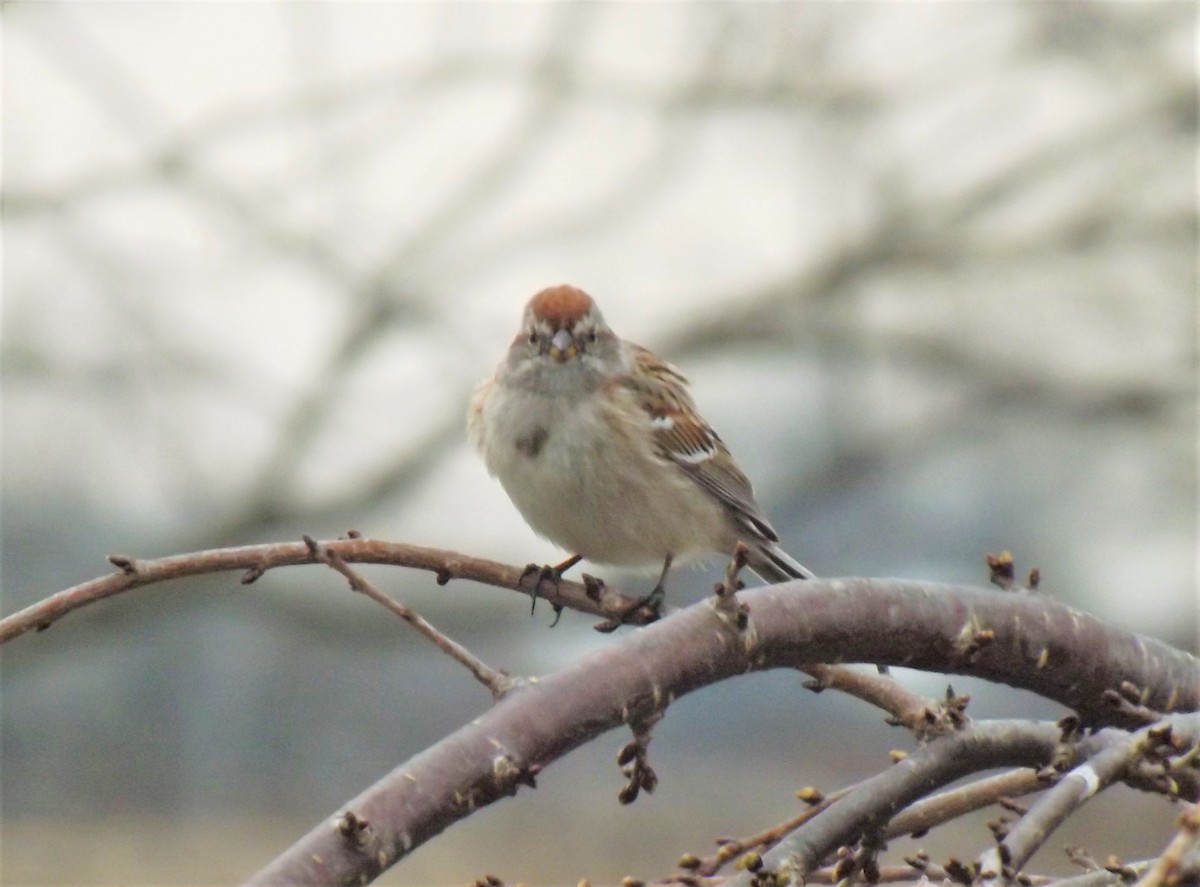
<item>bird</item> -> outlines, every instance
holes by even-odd
[[[594,299],[579,287],[563,284],[541,289],[526,303],[519,331],[491,376],[479,385],[469,403],[467,422],[469,440],[534,532],[573,554],[551,570],[554,579],[583,558],[600,565],[662,568],[652,592],[639,602],[660,614],[671,564],[713,553],[731,555],[739,541],[748,547],[747,567],[768,583],[816,577],[780,547],[778,534],[756,501],[751,483],[717,433],[698,411],[683,373],[645,348],[620,337],[606,323]]]

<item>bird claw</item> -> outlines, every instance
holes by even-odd
[[[649,594],[635,601],[620,612],[617,616],[598,624],[593,628],[602,633],[611,633],[622,625],[633,624],[630,620],[633,615],[643,608],[649,609],[652,617],[636,624],[648,624],[662,618],[662,608],[665,596],[665,592],[661,585],[657,585]]]
[[[543,581],[549,581],[557,585],[561,575],[551,565],[541,565],[534,563],[528,563],[519,578],[519,584],[525,585],[530,576],[534,577],[530,591],[531,599],[531,617],[534,613],[539,595],[539,590]]]
[[[661,585],[656,585],[649,594],[639,600],[624,613],[622,615],[622,619],[643,607],[648,608],[654,616],[652,621],[656,621],[662,617],[662,608],[665,597],[665,591]]]
[[[519,585],[524,585],[530,576],[535,576],[530,593],[531,597],[531,616],[535,613],[541,582],[548,581],[557,588],[565,572],[581,560],[581,556],[575,555],[555,565],[540,565],[532,562],[526,565],[518,580]],[[562,610],[562,606],[555,606],[556,617],[551,626],[557,625]]]
[[[556,582],[561,578],[561,574],[556,571],[555,567],[548,565],[541,565],[531,562],[526,565],[518,580],[519,584],[524,584],[529,577],[535,574],[537,575],[535,586],[544,580],[548,580]]]

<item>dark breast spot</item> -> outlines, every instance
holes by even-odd
[[[542,450],[549,436],[548,430],[540,425],[534,427],[527,433],[518,438],[516,442],[516,449],[522,454],[532,459],[537,457]]]

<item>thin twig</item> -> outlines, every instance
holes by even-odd
[[[799,670],[808,674],[815,680],[804,683],[808,689],[818,692],[828,689],[836,689],[874,705],[889,713],[889,723],[905,726],[922,739],[964,727],[968,721],[963,711],[967,697],[956,697],[949,693],[945,702],[932,701],[907,689],[892,677],[862,668],[814,664],[802,666]]]
[[[1111,869],[1105,868],[1056,880],[1053,887],[1123,887],[1130,884],[1133,878],[1146,871],[1152,865],[1151,860],[1122,864],[1119,868],[1115,867]]]
[[[1168,884],[1183,882],[1174,879],[1179,872],[1183,858],[1189,851],[1195,849],[1200,838],[1200,804],[1190,806],[1181,813],[1177,820],[1178,831],[1162,854],[1139,880],[1134,887],[1163,887]]]
[[[932,882],[948,881],[949,876],[945,868],[931,862],[926,862],[920,865],[904,864],[883,865],[878,868],[877,883],[917,882],[923,874]],[[697,884],[718,885],[722,883],[719,879],[700,879],[697,873],[684,873],[670,876],[660,881],[650,882],[651,887],[696,887]],[[844,879],[833,865],[812,871],[805,879],[807,884],[841,884]],[[1027,878],[1028,887],[1049,887],[1052,883],[1056,887],[1063,882],[1047,876],[1032,875]],[[503,885],[489,885],[489,887],[503,887]]]
[[[690,854],[686,855],[680,860],[679,867],[687,869],[690,874],[704,876],[713,876],[734,858],[752,850],[766,851],[775,845],[784,836],[823,811],[855,787],[851,786],[827,795],[817,795],[813,789],[801,790],[797,795],[808,799],[809,806],[796,815],[756,834],[740,839],[722,838],[718,840],[719,848],[712,856],[700,858]]]
[[[979,780],[932,796],[915,803],[893,818],[884,831],[884,837],[889,840],[907,835],[917,836],[939,825],[1009,797],[1019,796],[1044,789],[1045,785],[1031,768],[1022,768]],[[812,804],[795,816],[753,835],[739,839],[722,839],[717,853],[708,857],[699,858],[689,854],[679,864],[691,875],[712,876],[736,857],[750,850],[766,852],[778,843],[782,838],[827,809],[863,783],[858,783],[825,795],[820,795],[810,788],[797,793]],[[819,869],[810,874],[809,881],[829,883],[829,870]],[[880,880],[903,880],[900,876],[887,877],[881,876]],[[915,877],[908,868],[908,877]]]
[[[379,590],[346,563],[339,554],[306,535],[302,538],[314,557],[344,576],[353,590],[363,594],[404,620],[446,654],[469,670],[480,683],[484,684],[497,700],[520,684],[504,672],[493,669],[461,645],[450,638],[414,611]]]
[[[138,559],[116,554],[109,559],[120,570],[62,590],[0,620],[0,645],[32,630],[43,630],[75,610],[120,593],[170,580],[225,571],[243,570],[243,583],[251,584],[272,568],[310,563],[313,557],[303,542],[287,542],[214,549],[154,559]],[[454,579],[464,579],[530,594],[532,590],[522,568],[446,550],[366,538],[358,537],[320,542],[330,551],[336,552],[346,563],[377,563],[427,570],[436,574],[438,583],[443,585]],[[580,583],[563,580],[559,582],[540,581],[535,592],[553,605],[608,618],[624,617],[626,623],[637,625],[652,621],[652,615],[643,609],[629,612],[638,599],[605,584],[598,594]]]
[[[739,541],[727,566],[723,582],[715,583],[713,605],[715,610],[738,628],[739,632],[747,627],[748,609],[737,600],[737,592],[746,587],[739,577],[740,572],[746,567],[749,559],[749,549],[745,544]]]
[[[787,871],[793,876],[804,876],[820,867],[829,853],[870,829],[872,825],[886,823],[897,811],[932,789],[974,772],[999,766],[1028,766],[1048,760],[1057,743],[1058,731],[1052,724],[1018,721],[975,722],[962,730],[937,738],[885,771],[860,783],[842,799],[791,834],[768,854],[765,862],[770,869]],[[730,887],[749,887],[751,877],[745,871],[728,881]]]

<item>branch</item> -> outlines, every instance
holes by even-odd
[[[121,571],[73,586],[0,620],[0,645],[32,630],[41,631],[74,610],[122,592],[170,580],[225,571],[244,571],[243,584],[253,583],[271,568],[309,563],[315,558],[304,542],[289,542],[216,549],[156,559],[141,560],[115,554],[108,559]],[[347,563],[374,563],[408,567],[434,572],[442,586],[452,579],[466,579],[489,585],[530,593],[532,589],[527,580],[523,582],[524,569],[444,550],[363,538],[352,538],[319,543]],[[626,595],[606,584],[597,595],[583,584],[563,580],[558,583],[539,581],[536,594],[552,604],[611,619],[624,615],[627,624],[645,624],[653,615],[643,611],[628,612],[640,598]]]
[[[1105,868],[1056,880],[1053,887],[1128,887],[1139,874],[1150,867],[1150,861],[1141,862]]]
[[[1200,709],[1200,662],[1160,641],[1131,634],[1089,615],[1041,597],[1003,594],[962,587],[900,580],[830,579],[777,584],[741,593],[738,600],[750,609],[745,638],[754,650],[774,644],[779,666],[802,667],[824,661],[866,662],[972,675],[1033,691],[1077,711],[1084,725],[1141,725],[1143,721],[1105,700],[1105,690],[1128,686],[1138,689],[1143,708],[1159,712]],[[109,558],[122,571],[71,587],[0,621],[0,644],[34,629],[43,629],[73,610],[126,590],[176,578],[228,570],[244,570],[243,583],[251,583],[272,567],[313,562],[312,552],[302,541],[222,549],[145,561],[115,555]],[[321,543],[346,562],[388,563],[433,571],[440,585],[459,577],[529,593],[524,569],[441,550],[360,538]],[[629,610],[637,599],[605,586],[537,580],[536,592],[552,604],[637,624],[651,620],[653,613]],[[757,658],[752,667],[765,667]]]
[[[888,723],[905,726],[922,739],[963,727],[967,722],[965,707],[970,697],[955,697],[949,687],[945,701],[933,702],[905,688],[899,682],[873,672],[843,666],[807,665],[799,668],[814,679],[805,683],[805,687],[819,693],[826,689],[836,689],[875,705],[889,713]]]
[[[1113,742],[1104,750],[1072,769],[1041,797],[1035,805],[1011,829],[998,846],[986,852],[979,860],[978,877],[981,884],[1010,883],[1036,850],[1042,846],[1053,831],[1090,798],[1117,780],[1137,752],[1132,737],[1125,735]]]
[[[887,840],[908,835],[918,837],[938,825],[1005,799],[1044,789],[1046,785],[1032,769],[1024,768],[985,778],[927,798],[913,804],[894,817],[883,832]],[[749,850],[767,851],[792,832],[862,785],[858,783],[825,796],[813,788],[800,789],[796,795],[810,805],[799,814],[754,835],[740,839],[718,839],[720,847],[713,856],[702,858],[686,853],[677,865],[691,875],[712,876],[737,856]],[[811,882],[829,883],[828,872],[818,869],[809,874]],[[915,876],[911,866],[903,869],[904,876],[884,877],[881,873],[881,880],[912,880]]]
[[[1181,813],[1177,820],[1178,832],[1159,858],[1139,880],[1134,887],[1161,887],[1165,885],[1185,883],[1181,875],[1184,868],[1183,860],[1186,854],[1197,849],[1197,843],[1200,839],[1200,805],[1191,805]]]
[[[737,593],[750,615],[743,631],[708,601],[685,608],[505,697],[488,712],[392,772],[345,806],[360,821],[371,823],[378,840],[376,851],[366,856],[344,842],[340,832],[323,823],[253,878],[251,883],[350,884],[368,880],[455,821],[526,784],[550,762],[619,724],[651,723],[676,698],[708,684],[752,670],[796,666],[837,658],[964,672],[1030,689],[1078,709],[1099,721],[1117,714],[1100,700],[1099,681],[1129,680],[1148,688],[1149,697],[1196,708],[1200,693],[1200,669],[1193,658],[1152,640],[1137,637],[1055,603],[1031,597],[895,581],[813,580],[775,585]],[[943,782],[985,767],[1042,765],[1051,759],[1061,737],[1056,725],[1003,722],[971,725],[935,740],[864,786],[804,828],[804,852],[817,863],[822,848],[853,832],[854,823],[877,819],[881,829],[890,815]],[[1111,659],[1112,674],[1091,662],[1085,645],[1102,643]]]
[[[1002,766],[1035,766],[1049,760],[1058,744],[1059,731],[1054,724],[1023,721],[992,721],[972,724],[962,730],[934,740],[882,773],[863,781],[836,804],[795,831],[763,858],[763,868],[800,879],[820,866],[831,852],[872,832],[880,837],[890,817],[931,790],[971,773]],[[750,887],[756,877],[748,870],[727,881],[728,887]]]
[[[938,724],[939,714],[882,676],[858,675],[841,667],[812,667],[820,661],[871,662],[974,675],[1030,690],[1075,709],[1084,725],[1141,725],[1147,712],[1200,709],[1200,667],[1193,657],[1152,639],[1142,638],[1043,598],[913,582],[857,579],[790,582],[719,597],[677,612],[558,673],[510,692],[488,713],[431,748],[363,793],[336,819],[337,827],[320,826],[258,877],[298,883],[355,883],[375,875],[449,824],[527,783],[549,762],[615,725],[650,725],[676,697],[746,671],[779,667],[806,668],[827,686],[839,686],[880,705],[918,731],[922,723]],[[311,562],[324,551],[329,564],[356,562],[393,563],[434,571],[440,584],[460,576],[530,593],[521,580],[526,570],[434,549],[355,538],[319,544],[290,543],[217,550],[149,561],[113,556],[120,572],[61,592],[0,622],[0,642],[48,624],[79,607],[121,591],[187,575],[241,569],[248,584],[272,567]],[[986,750],[945,765],[939,760],[946,750],[991,743],[1004,724],[971,725],[961,712],[965,699],[948,699],[941,729],[962,728],[934,741],[882,775],[861,785],[792,835],[814,852],[856,822],[877,823],[875,843],[892,813],[937,785],[944,772],[969,773]],[[633,600],[608,588],[538,580],[538,593],[553,603],[607,616],[625,614]],[[994,766],[1037,758],[1043,751],[1040,728],[1008,726],[1014,745],[996,753]],[[1140,762],[1127,778],[1196,795],[1197,783]],[[1137,707],[1113,706],[1104,691],[1114,689],[1138,699]],[[938,777],[890,783],[915,769]],[[891,791],[873,799],[863,794],[868,783]]]
[[[1099,744],[1100,748],[1066,774],[1035,803],[995,848],[984,854],[979,860],[980,884],[1010,883],[1023,866],[1045,842],[1053,831],[1090,798],[1130,773],[1141,760],[1161,754],[1161,749],[1171,750],[1173,744],[1190,752],[1200,738],[1200,715],[1182,715],[1130,734],[1105,730],[1090,738],[1089,744]]]
[[[968,813],[1007,799],[1043,790],[1047,784],[1031,769],[1021,768],[1004,773],[983,778],[963,786],[933,795],[911,805],[894,817],[885,830],[884,836],[889,839],[909,835],[917,837],[934,827]]]
[[[380,591],[353,569],[337,554],[308,536],[303,536],[304,541],[316,559],[326,564],[346,578],[352,590],[363,594],[404,620],[441,650],[464,667],[498,699],[511,690],[517,684],[506,674],[491,668],[461,645],[451,639],[414,611]]]

